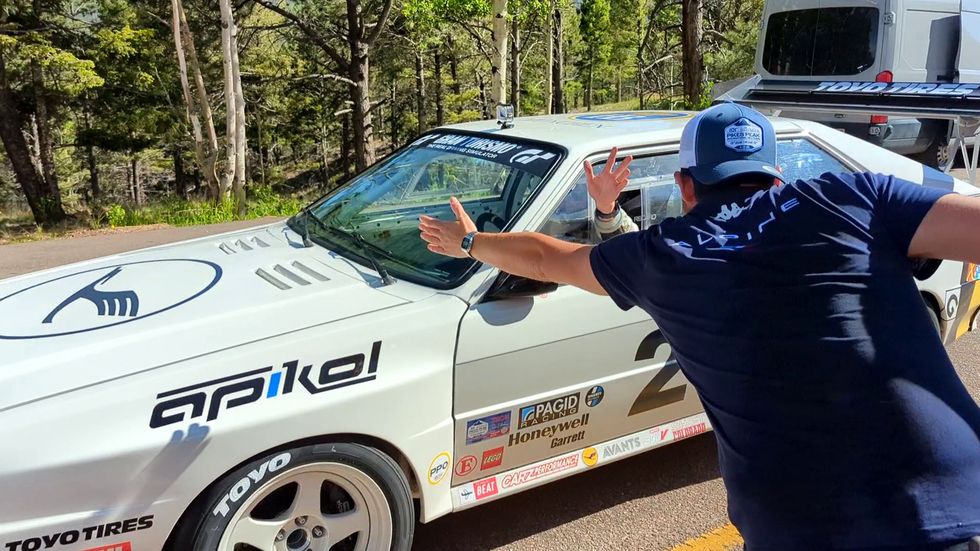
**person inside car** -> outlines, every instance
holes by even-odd
[[[775,132],[766,117],[736,104],[720,104],[694,117],[684,129],[677,182],[686,214],[639,232],[611,219],[607,229],[621,234],[598,245],[569,243],[536,233],[479,233],[457,199],[451,200],[455,221],[421,217],[420,232],[430,251],[453,257],[470,257],[514,275],[572,285],[611,298],[622,310],[640,306],[659,325],[687,379],[695,386],[717,436],[721,472],[728,494],[729,516],[751,550],[966,550],[980,533],[980,409],[959,379],[925,308],[912,274],[913,259],[945,259],[980,262],[980,231],[963,231],[980,227],[980,200],[878,174],[826,174],[817,179],[777,184]],[[616,217],[615,200],[629,178],[629,157],[615,167],[615,150],[599,175],[586,163],[589,186],[602,214]]]

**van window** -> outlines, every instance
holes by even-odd
[[[796,76],[826,75],[830,76],[859,74],[874,65],[876,55],[879,21],[879,9],[872,7],[838,7],[789,11],[772,14],[769,19],[763,53],[763,68],[773,75]]]

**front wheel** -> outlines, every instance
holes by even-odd
[[[406,551],[410,550],[414,529],[414,513],[409,485],[397,464],[388,456],[373,448],[359,445],[338,443],[308,446],[274,453],[250,463],[224,477],[209,490],[195,518],[188,518],[185,523],[193,525],[182,531],[186,536],[178,548],[199,551],[370,551],[379,550]]]

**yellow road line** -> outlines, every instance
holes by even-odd
[[[671,549],[670,551],[731,551],[741,549],[743,541],[738,531],[732,524],[728,524],[695,538],[693,538]]]

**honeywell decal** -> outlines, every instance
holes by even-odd
[[[213,509],[212,514],[216,516],[226,517],[230,510],[230,506],[238,502],[251,490],[253,485],[257,485],[269,475],[282,469],[289,464],[292,455],[287,452],[278,455],[264,462],[236,482],[229,491],[222,497],[217,506]]]
[[[590,414],[586,413],[580,417],[538,429],[519,431],[512,434],[509,437],[508,446],[514,446],[523,444],[542,437],[551,439],[550,448],[554,449],[570,443],[577,442],[583,440],[585,435],[585,430],[581,430],[569,435],[559,435],[570,430],[579,428],[588,425]]]
[[[315,368],[315,364],[302,365],[298,359],[282,363],[277,370],[270,366],[163,392],[157,395],[157,403],[152,411],[149,423],[149,428],[158,428],[203,417],[208,421],[214,421],[225,410],[293,393],[297,384],[308,394],[315,395],[332,390],[375,380],[378,367],[382,341],[377,341],[372,344],[369,358],[360,353],[327,360]]]
[[[71,545],[81,542],[85,542],[105,537],[149,529],[153,526],[154,515],[145,515],[124,520],[91,526],[80,529],[76,529],[13,541],[5,543],[5,551],[35,551],[52,548],[56,546]]]
[[[926,83],[904,82],[895,83],[879,82],[830,81],[823,81],[811,92],[876,94],[887,95],[918,95],[956,97],[980,96],[980,83]]]
[[[425,136],[416,141],[412,146],[449,152],[486,159],[531,173],[542,177],[558,159],[558,153],[520,143],[483,136],[463,134],[445,134],[438,133]]]

